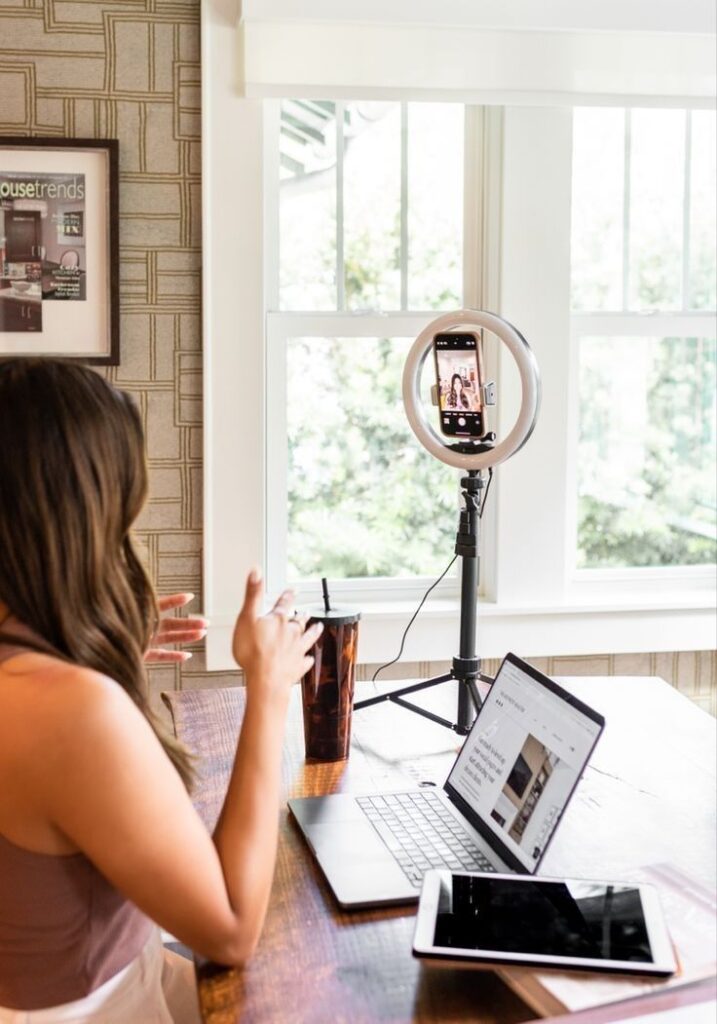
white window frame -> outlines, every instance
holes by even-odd
[[[497,557],[490,572],[483,572],[486,594],[479,608],[478,647],[482,657],[500,656],[511,648],[530,656],[641,651],[710,649],[713,645],[715,600],[712,580],[665,589],[604,586],[604,579],[590,591],[574,592],[569,572],[570,445],[565,418],[575,415],[570,384],[573,375],[569,296],[571,121],[569,108],[506,107],[504,118],[488,116],[498,135],[503,137],[501,157],[481,169],[497,198],[478,216],[474,251],[465,242],[466,273],[481,286],[465,303],[481,302],[523,329],[535,352],[543,376],[543,403],[536,431],[524,449],[497,471],[489,505],[495,528],[485,535]],[[202,36],[203,92],[204,448],[205,611],[212,620],[207,647],[208,670],[231,668],[230,631],[242,597],[244,574],[253,563],[268,566],[275,541],[270,533],[265,386],[267,359],[276,356],[266,330],[265,245],[266,203],[262,104],[239,96],[236,86],[236,26],[231,18],[216,17],[207,4]],[[393,655],[414,603],[381,587],[381,601],[365,603],[359,660],[376,663]],[[459,606],[454,598],[440,598],[425,605],[420,627],[411,631],[405,654],[407,660],[445,659],[456,653]],[[504,428],[513,385],[505,370],[507,353],[499,353],[498,375],[500,391],[499,429]],[[480,263],[480,252],[493,252],[494,262]],[[613,100],[629,106],[627,96]]]
[[[715,337],[717,326],[715,315],[696,313],[655,313],[650,315],[614,313],[574,313],[571,318],[570,390],[569,425],[570,460],[568,522],[566,532],[568,556],[569,593],[577,599],[621,594],[625,597],[639,595],[649,589],[654,593],[664,595],[703,591],[709,593],[715,586],[715,568],[708,565],[691,565],[646,567],[582,568],[577,567],[578,537],[578,489],[577,480],[579,399],[579,345],[582,338],[587,336],[631,338],[646,337]]]
[[[571,316],[569,409],[568,422],[569,455],[568,520],[566,532],[568,584],[569,593],[578,600],[618,594],[628,598],[650,589],[654,593],[664,595],[693,591],[709,591],[715,586],[715,568],[707,565],[624,568],[578,568],[577,563],[578,541],[578,497],[577,474],[579,417],[579,346],[582,338],[587,336],[632,338],[645,337],[715,337],[717,333],[717,316],[714,310],[698,311],[689,307],[689,219],[691,207],[691,109],[686,109],[684,166],[682,304],[679,310],[629,309],[629,272],[631,126],[632,107],[625,108],[623,188],[623,217],[621,309],[613,311],[572,311]]]

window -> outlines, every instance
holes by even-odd
[[[559,600],[592,570],[659,570],[710,565],[715,562],[715,377],[714,114],[708,111],[576,107],[574,113],[536,110],[510,116],[523,140],[515,143],[504,178],[509,211],[522,212],[514,239],[504,210],[502,313],[528,329],[550,396],[538,424],[545,440],[531,439],[531,460],[554,463],[535,491],[531,471],[512,469],[492,554],[500,561],[486,596],[518,602],[530,600],[531,588],[520,580],[528,556],[546,581],[544,592]],[[270,146],[266,171],[273,211],[268,218],[268,496],[270,581],[300,584],[324,574],[386,594],[386,584],[414,594],[446,564],[452,550],[457,502],[456,474],[428,456],[409,432],[400,397],[401,369],[409,343],[436,311],[463,304],[464,232],[476,217],[471,163],[487,160],[486,152],[466,145],[466,130],[476,109],[455,103],[287,101],[267,103]],[[534,153],[536,144],[551,147],[552,180],[526,175],[519,153]],[[511,366],[502,362],[498,432],[512,423]],[[512,289],[529,295],[532,287],[550,311],[543,323],[533,301],[511,302]],[[574,417],[547,423],[557,403],[564,403],[563,386]],[[531,286],[514,256],[525,247],[528,231]],[[548,257],[540,238],[542,217],[557,244]],[[567,461],[554,460],[567,426]],[[560,522],[567,525],[568,545],[561,554]],[[538,339],[551,322],[549,351]],[[564,223],[571,250],[560,249]],[[479,261],[491,254],[484,238]],[[558,283],[569,272],[568,291]]]
[[[390,30],[378,21],[372,31],[373,49],[355,61],[355,41],[366,27],[348,22],[338,34],[299,24],[300,45],[287,22],[275,29],[283,57],[272,66],[277,78],[251,78],[257,52],[242,26],[244,67],[238,68],[237,26],[212,4],[203,5],[203,229],[205,440],[205,606],[213,621],[208,646],[209,669],[230,668],[229,639],[246,569],[260,561],[272,591],[291,573],[312,574],[319,540],[345,513],[311,523],[313,493],[301,475],[311,453],[299,451],[306,408],[291,409],[287,388],[305,372],[305,360],[317,345],[328,355],[393,359],[440,308],[439,289],[421,283],[413,221],[412,119],[430,110],[422,103],[373,106],[373,101],[427,99],[453,111],[481,96],[496,105],[464,109],[463,164],[464,223],[451,282],[448,263],[441,263],[442,282],[465,304],[498,310],[524,333],[535,351],[544,381],[539,423],[528,445],[496,473],[483,534],[487,546],[480,573],[487,590],[479,604],[478,650],[488,658],[516,648],[535,655],[705,648],[714,638],[714,598],[707,565],[577,569],[581,360],[589,371],[588,342],[578,338],[715,338],[713,314],[690,299],[688,331],[680,308],[666,308],[657,333],[655,316],[587,302],[571,314],[571,190],[574,104],[638,102],[669,107],[712,104],[714,42],[705,26],[676,24],[661,35],[615,24],[618,35],[589,29],[594,12],[587,13],[583,32],[515,33],[458,26],[448,34],[423,25]],[[431,535],[412,553],[392,536],[360,567],[345,565],[337,571],[401,572],[393,578],[363,575],[362,661],[377,662],[391,656],[424,582],[411,573],[429,570],[429,557],[444,549],[445,539]],[[457,600],[451,589],[422,610],[422,628],[411,632],[405,654],[410,660],[450,657],[456,650]],[[307,184],[324,176],[323,240],[289,266],[293,212]],[[356,280],[352,260],[369,189],[394,212],[366,242],[374,258],[372,275]],[[338,170],[361,152],[358,143],[390,125],[394,125],[381,165],[354,181],[358,194],[346,197],[352,176]],[[497,429],[509,429],[516,400],[515,381],[499,350]],[[361,444],[353,444],[350,479],[336,490],[336,501],[365,501],[351,482],[364,464]],[[451,57],[417,65],[411,41],[420,39]],[[701,246],[693,215],[689,270],[693,296]],[[303,92],[328,98],[282,104],[272,97],[301,95],[301,72],[312,75]],[[394,67],[382,59],[387,38],[407,74],[396,82]],[[299,479],[289,527],[290,437],[296,440],[291,472]],[[445,210],[455,194],[423,188],[423,197]],[[506,59],[474,61],[483,43]],[[294,553],[298,528],[315,547]],[[280,195],[279,176],[304,178]],[[365,98],[341,108],[335,99],[353,95]],[[442,489],[430,483],[431,503],[442,499]],[[331,386],[345,394],[348,385],[331,375]],[[286,257],[283,277],[278,270],[282,238]],[[608,287],[622,288],[622,265]],[[311,443],[335,442],[326,429]],[[293,128],[280,147],[281,126]],[[690,175],[707,171],[692,161]],[[641,578],[630,590],[626,577]],[[350,378],[363,374],[359,361]]]
[[[716,428],[716,346],[714,315],[717,279],[715,200],[715,113],[708,110],[577,108],[573,120],[572,271],[572,342],[576,354],[579,407],[577,430],[577,523],[574,563],[579,570],[713,565],[717,559]]]
[[[465,107],[461,104],[287,100],[267,105],[268,189],[275,202],[268,242],[268,394],[270,535],[282,539],[270,553],[270,580],[298,582],[327,574],[335,580],[421,579],[437,575],[452,557],[458,502],[456,473],[429,456],[412,436],[402,407],[401,376],[407,350],[415,335],[440,310],[460,307],[463,300],[464,160]]]

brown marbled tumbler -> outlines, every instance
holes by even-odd
[[[303,714],[306,756],[310,760],[333,761],[347,758],[349,751],[360,613],[347,609],[323,610],[309,609],[310,623],[321,621],[325,628],[311,652],[315,659],[313,667],[302,679]]]

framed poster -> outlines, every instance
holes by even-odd
[[[114,140],[0,137],[0,355],[49,355],[78,358],[94,364],[117,365],[119,361],[119,335],[118,142]]]

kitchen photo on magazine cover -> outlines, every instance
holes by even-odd
[[[46,145],[49,140],[23,139],[18,145],[0,137],[0,354],[56,354],[110,360],[113,331],[113,288],[110,253],[113,233],[113,184],[111,170],[111,146],[83,148],[66,139],[66,146]]]

